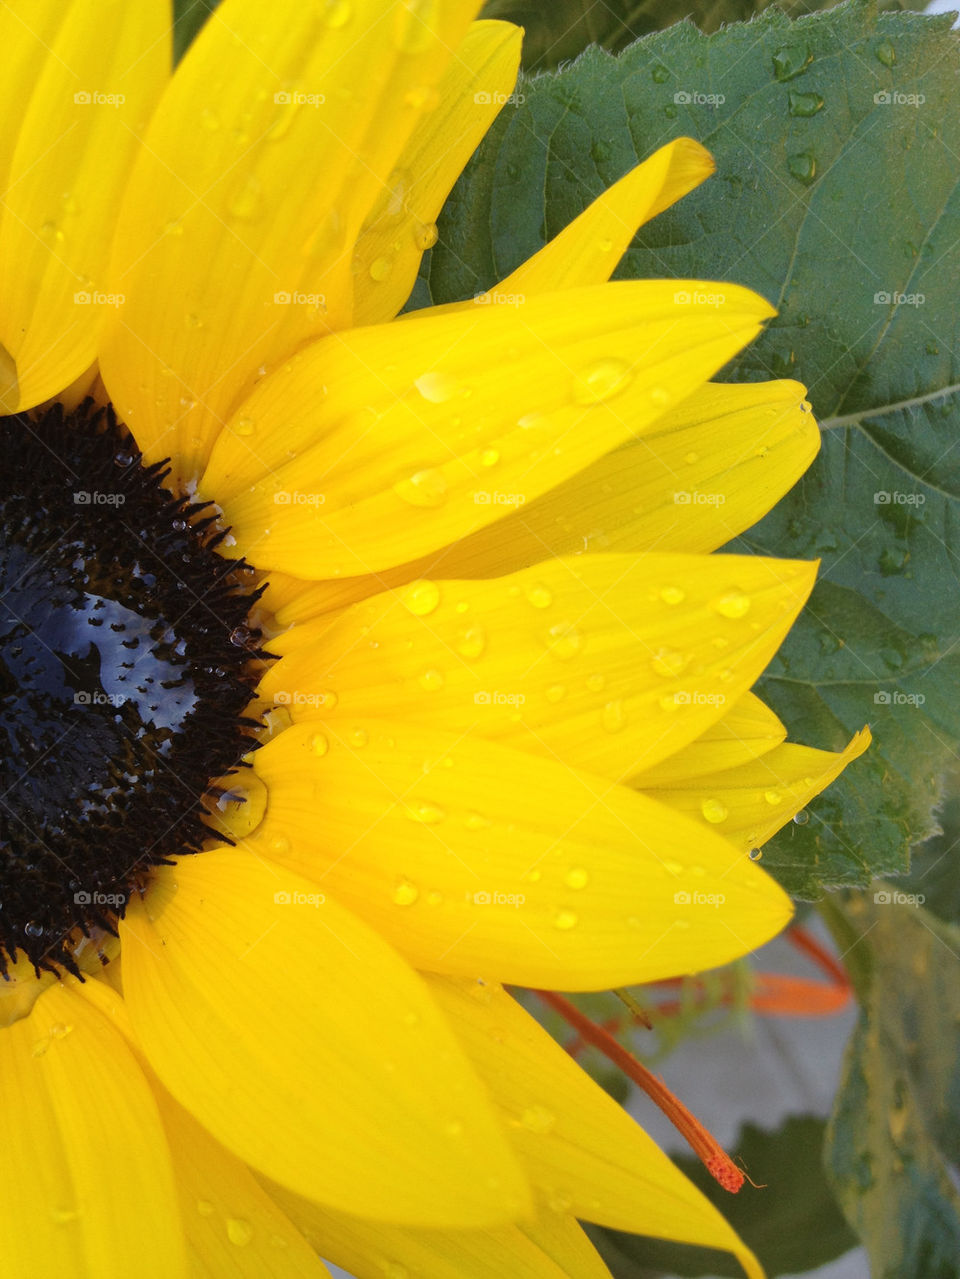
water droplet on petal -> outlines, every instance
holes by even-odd
[[[806,809],[802,809],[796,813],[793,818],[793,822],[798,825],[806,825],[809,821],[809,814]]]
[[[402,601],[409,611],[417,616],[426,616],[435,611],[440,602],[441,594],[439,586],[433,581],[423,579],[410,584],[402,593]]]
[[[443,504],[447,495],[447,483],[442,471],[436,468],[428,468],[415,473],[410,477],[397,483],[394,487],[394,492],[403,500],[416,507],[435,508]]]
[[[727,592],[712,603],[712,607],[722,616],[731,619],[738,619],[746,615],[751,606],[750,597],[742,591],[734,589]]]
[[[547,608],[553,603],[553,597],[551,591],[542,583],[538,582],[527,586],[525,593],[526,598],[531,605],[536,608],[543,609]]]
[[[773,806],[779,805],[782,801],[783,797],[780,791],[775,789],[769,789],[764,792],[764,798],[767,803]]]
[[[321,9],[321,19],[325,25],[332,29],[338,29],[344,27],[350,20],[354,11],[351,0],[322,0]]]
[[[551,1111],[540,1105],[534,1105],[525,1109],[520,1116],[520,1123],[530,1131],[539,1134],[544,1134],[552,1130],[556,1123],[556,1115]]]
[[[567,887],[578,890],[584,888],[589,881],[589,874],[585,869],[577,867],[569,870],[564,877],[564,881]]]
[[[499,451],[493,448],[488,448],[483,451],[480,456],[480,462],[485,467],[491,467],[497,464],[500,459]]]
[[[602,402],[622,392],[632,381],[633,373],[630,365],[624,360],[613,358],[598,360],[586,368],[575,378],[573,386],[573,397],[577,403],[590,404]]]
[[[416,247],[422,251],[426,251],[433,247],[437,242],[438,238],[438,229],[435,223],[422,223],[417,225],[414,232],[414,236]]]
[[[329,748],[329,744],[328,740],[324,734],[319,732],[312,735],[309,741],[311,751],[314,756],[321,757],[327,755]]]
[[[437,824],[443,821],[446,815],[444,809],[432,803],[420,801],[405,804],[403,812],[411,820],[423,824]]]
[[[667,604],[673,606],[682,602],[685,598],[685,592],[680,588],[676,586],[666,586],[661,589],[659,593],[662,601]]]
[[[393,900],[397,905],[404,906],[411,905],[417,901],[419,897],[419,890],[416,885],[407,880],[402,880],[395,888],[393,894]]]
[[[432,403],[445,403],[462,393],[463,389],[462,383],[450,374],[440,371],[430,371],[422,375],[414,381],[414,386],[423,398]]]
[[[583,637],[579,630],[571,623],[565,622],[551,627],[547,633],[546,639],[547,647],[553,655],[561,660],[569,660],[576,656],[581,650],[583,645]]]
[[[545,691],[546,698],[551,704],[555,704],[562,700],[566,692],[565,686],[557,684],[548,687]]]
[[[492,821],[487,817],[477,812],[473,811],[466,814],[464,818],[464,824],[467,828],[474,831],[487,829],[492,826]]]
[[[418,681],[420,687],[427,691],[437,691],[443,687],[445,680],[442,672],[436,668],[431,668],[419,674]]]
[[[729,810],[719,799],[712,798],[703,801],[701,805],[701,811],[705,820],[713,824],[721,823],[729,816]]]
[[[751,860],[756,861],[760,860],[763,854],[761,848],[757,847],[753,847],[748,852],[748,856]]]
[[[560,909],[554,916],[553,921],[554,925],[558,930],[565,931],[572,929],[578,924],[578,917],[573,911],[566,909]]]
[[[228,210],[236,218],[249,221],[254,219],[259,215],[262,205],[262,187],[258,178],[252,174],[247,174],[234,190],[228,203]]]
[[[200,1215],[206,1217],[213,1215],[214,1211],[214,1206],[210,1201],[203,1199],[199,1199],[196,1203],[197,1210]]]
[[[240,1247],[248,1245],[253,1237],[254,1231],[252,1226],[248,1221],[238,1218],[228,1218],[226,1224],[227,1236],[231,1243]]]
[[[663,861],[663,867],[668,873],[674,876],[680,876],[684,871],[685,867],[680,863],[674,860],[669,859]]]
[[[384,256],[380,256],[372,261],[369,266],[368,271],[370,278],[376,282],[383,282],[390,276],[393,267],[393,263],[391,259]]]
[[[486,640],[485,633],[481,627],[475,626],[459,631],[456,640],[456,650],[462,656],[468,659],[474,660],[482,656],[485,648]]]
[[[652,662],[652,667],[655,673],[664,677],[671,677],[681,674],[689,662],[689,657],[675,650],[663,648],[655,652]]]
[[[586,685],[589,691],[594,692],[599,692],[605,687],[605,676],[601,673],[595,673],[588,676],[586,681]]]
[[[602,727],[609,733],[615,733],[620,731],[626,726],[627,720],[626,712],[623,701],[619,699],[615,699],[604,706],[601,716]]]

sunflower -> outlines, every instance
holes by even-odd
[[[4,750],[0,879],[0,1134],[8,1168],[0,1238],[16,1275],[318,1275],[321,1253],[363,1276],[586,1278],[606,1273],[577,1220],[732,1250],[752,1275],[757,1264],[720,1215],[518,1004],[502,984],[585,991],[700,970],[749,952],[789,919],[790,901],[749,855],[867,744],[862,734],[841,755],[785,744],[782,724],[749,690],[803,605],[815,565],[710,553],[765,512],[814,458],[819,432],[796,382],[727,386],[708,381],[772,315],[763,299],[737,286],[677,280],[606,283],[637,227],[710,175],[710,156],[685,138],[656,151],[488,295],[400,318],[442,201],[515,81],[521,33],[502,22],[474,22],[476,2],[224,0],[172,75],[169,17],[162,0],[21,0],[3,6],[2,441]]]

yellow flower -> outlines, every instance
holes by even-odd
[[[683,138],[656,152],[488,296],[397,321],[446,193],[514,83],[520,32],[474,18],[476,2],[225,0],[172,77],[168,4],[159,0],[24,0],[3,6],[2,431],[10,466],[2,483],[4,711],[0,1139],[8,1172],[0,1217],[4,1256],[16,1275],[323,1274],[315,1249],[363,1276],[586,1278],[606,1273],[576,1219],[732,1250],[755,1275],[756,1263],[718,1213],[501,987],[501,982],[581,991],[721,965],[766,940],[790,917],[789,899],[748,856],[866,745],[862,736],[841,756],[784,744],[785,729],[749,691],[807,598],[814,565],[708,554],[757,519],[812,461],[818,432],[797,383],[719,386],[707,380],[759,331],[771,308],[744,288],[693,281],[605,283],[636,228],[709,175],[710,157]],[[203,795],[234,845],[215,844],[201,820]]]

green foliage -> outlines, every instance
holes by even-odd
[[[220,0],[173,0],[174,30],[173,50],[174,64],[179,62],[202,27],[208,16],[217,6]]]
[[[907,901],[901,889],[877,884],[875,893],[853,895],[841,906],[832,900],[826,912],[842,947],[849,948],[861,1003],[861,1019],[848,1049],[843,1080],[828,1133],[826,1160],[837,1198],[869,1250],[873,1279],[955,1279],[960,1272],[960,1199],[953,1170],[960,1159],[960,1078],[955,1067],[960,1053],[960,931]]]
[[[800,741],[836,750],[867,721],[874,727],[875,747],[810,807],[811,821],[780,833],[765,850],[765,864],[795,896],[816,897],[825,886],[868,883],[873,875],[904,872],[911,845],[933,833],[940,774],[960,741],[960,593],[957,589],[960,479],[957,281],[960,277],[960,115],[955,106],[957,38],[947,17],[878,13],[871,5],[856,1],[794,23],[776,10],[708,37],[684,22],[637,42],[616,58],[593,48],[561,72],[522,81],[523,101],[507,106],[452,194],[440,222],[440,241],[424,265],[413,304],[459,300],[493,285],[577,215],[594,196],[658,146],[683,133],[699,138],[717,157],[718,175],[640,231],[618,274],[729,279],[758,290],[780,308],[768,332],[723,374],[730,381],[792,376],[806,383],[823,429],[823,453],[806,477],[764,521],[730,549],[822,560],[819,586],[760,689]]]

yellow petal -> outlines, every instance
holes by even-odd
[[[726,284],[721,306],[677,304],[677,289],[706,287],[678,281],[640,281],[603,285],[535,299],[518,308],[476,306],[469,312],[362,329],[316,343],[259,385],[219,439],[201,487],[221,504],[238,540],[257,564],[307,578],[374,572],[438,548],[498,519],[504,512],[503,494],[521,505],[561,482],[613,447],[648,430],[669,406],[689,394],[755,335],[771,310],[763,298]]]
[[[580,215],[544,247],[497,286],[495,293],[532,295],[607,281],[639,228],[688,193],[712,174],[716,166],[708,151],[692,138],[680,137],[663,146],[595,199]]]
[[[93,1006],[58,983],[40,995],[29,1016],[0,1031],[0,1143],[8,1172],[0,1205],[3,1260],[11,1275],[140,1275],[160,1279],[187,1274],[177,1197],[166,1139],[147,1081],[122,1037]]]
[[[383,323],[396,315],[409,297],[423,252],[435,243],[437,216],[453,184],[505,102],[516,79],[519,64],[522,30],[510,23],[486,21],[473,24],[438,86],[436,105],[422,118],[399,157],[393,180],[368,218],[354,250],[354,324],[361,325]]]
[[[350,323],[352,245],[477,8],[475,0],[424,6],[397,0],[353,0],[350,4],[305,5],[298,0],[275,0],[265,22],[261,0],[225,0],[212,14],[177,71],[146,136],[120,215],[111,287],[126,295],[126,306],[105,335],[101,366],[113,402],[151,461],[173,455],[180,476],[198,475],[213,437],[261,368],[280,361],[304,341]]]
[[[295,718],[379,715],[499,741],[619,780],[675,753],[722,716],[727,703],[746,692],[774,655],[812,588],[817,568],[813,564],[756,557],[653,555],[601,555],[555,560],[493,581],[419,582],[346,609],[338,618],[320,618],[273,641],[272,651],[286,655],[266,672],[260,688],[264,698],[286,704]]]
[[[634,785],[645,790],[668,785],[705,774],[741,766],[771,751],[785,740],[786,728],[772,711],[754,694],[746,693],[734,702],[727,712],[681,750],[648,769],[641,771],[633,780]]]
[[[267,1182],[267,1189],[316,1249],[359,1279],[383,1279],[392,1276],[414,1276],[418,1279],[575,1279],[609,1279],[609,1274],[587,1242],[597,1264],[589,1270],[569,1245],[567,1250],[573,1266],[564,1267],[517,1226],[482,1232],[412,1230],[359,1219],[332,1212]]]
[[[537,1189],[564,1212],[617,1229],[734,1252],[749,1275],[763,1275],[758,1264],[723,1217],[631,1118],[553,1041],[543,1028],[500,988],[482,983],[435,978],[428,981],[440,1006],[509,1123],[513,1141]]]
[[[102,0],[76,0],[72,3],[5,3],[0,14],[0,38],[4,52],[3,117],[6,121],[0,165],[4,168],[3,207],[0,219],[0,256],[4,263],[0,304],[0,339],[16,366],[0,371],[0,409],[6,413],[35,406],[68,387],[95,361],[100,327],[120,303],[107,278],[107,262],[116,212],[142,132],[169,76],[171,57],[169,4],[161,0]]]
[[[265,602],[284,627],[422,577],[483,578],[509,573],[556,555],[609,551],[712,551],[755,523],[795,482],[811,462],[819,446],[819,432],[811,414],[803,408],[805,391],[799,383],[785,381],[742,385],[706,384],[655,423],[649,434],[596,460],[576,475],[526,504],[502,509],[512,512],[457,542],[401,566],[374,574],[310,583],[274,573]]]
[[[305,879],[237,850],[208,852],[157,870],[144,903],[134,902],[121,925],[125,998],[136,1035],[158,1076],[174,1097],[238,1158],[299,1193],[345,1212],[419,1225],[472,1227],[508,1221],[525,1210],[525,1188],[491,1110],[417,975],[375,934]]]
[[[157,1081],[151,1081],[172,1154],[186,1237],[191,1257],[193,1279],[223,1279],[320,1279],[330,1273],[305,1239],[254,1178],[250,1171],[204,1130]]]
[[[557,763],[468,736],[415,727],[403,722],[344,717],[333,722],[293,725],[256,753],[253,766],[270,791],[266,820],[244,843],[257,857],[270,858],[312,878],[360,914],[421,969],[456,974],[487,973],[498,980],[570,990],[601,989],[712,967],[745,953],[780,930],[792,911],[782,889],[733,846],[689,819],[628,789]]]
[[[791,743],[781,745],[754,761],[705,775],[672,779],[657,786],[649,786],[643,777],[636,779],[635,784],[653,797],[680,813],[701,821],[710,813],[717,829],[740,849],[747,850],[758,848],[824,789],[854,760],[864,753],[871,741],[870,730],[866,728],[855,735],[843,752],[829,752]]]

